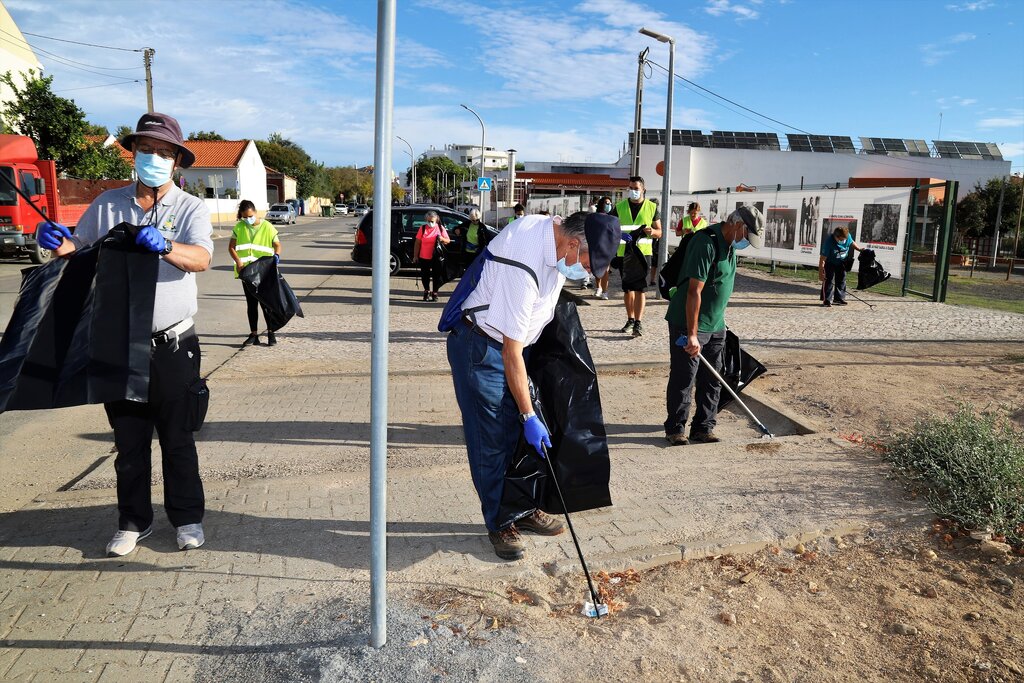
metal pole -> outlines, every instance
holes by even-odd
[[[991,268],[995,268],[998,254],[999,242],[999,237],[1002,213],[1006,184],[1006,177],[1000,178],[1000,192],[995,225],[993,231],[993,244],[991,260],[990,264]]]
[[[515,157],[516,149],[509,149],[509,198],[510,218],[514,218],[515,192]],[[495,222],[497,223],[497,218]]]
[[[371,395],[370,468],[371,624],[370,645],[378,649],[386,643],[386,570],[387,566],[386,533],[387,414],[390,269],[391,183],[389,173],[374,173],[372,293]],[[378,12],[374,165],[376,169],[390,169],[392,162],[392,119],[394,100],[394,60],[396,0],[378,0]]]
[[[412,185],[411,192],[411,204],[416,204],[416,166],[414,153],[411,144],[404,138],[396,135],[396,138],[406,144],[408,148],[408,152],[410,156],[411,164],[411,181]]]
[[[650,48],[648,47],[639,53],[636,91],[635,102],[635,111],[633,137],[631,153],[632,154],[630,175],[633,176],[639,175],[640,151],[640,139],[642,123],[642,103],[643,81],[643,71]]]
[[[662,220],[662,237],[659,241],[659,252],[656,256],[656,262],[659,268],[667,261],[668,253],[668,231],[671,221],[671,168],[672,146],[672,122],[674,91],[674,58],[675,44],[674,39],[669,38],[669,62],[668,85],[666,112],[666,125],[664,155],[663,183],[661,212]]]
[[[1019,244],[1021,224],[1021,216],[1024,211],[1024,185],[1021,186],[1021,199],[1018,216],[1018,221],[1016,229],[1013,250],[1011,253],[1009,263],[1006,280],[1009,281],[1015,265],[1015,260]]]
[[[482,119],[476,111],[464,104],[461,104],[462,107],[473,114],[480,123],[482,132],[481,143],[480,173],[479,178],[485,177],[484,171],[485,155],[485,141],[486,131],[484,123]],[[479,190],[479,208],[483,217],[485,213],[484,202],[484,190]]]
[[[152,60],[155,53],[155,49],[151,48],[144,48],[143,53],[146,78],[147,99],[148,113],[154,113],[153,91],[152,74],[151,72]]]

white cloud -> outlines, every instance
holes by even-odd
[[[1010,142],[996,143],[1002,154],[1005,159],[1013,157],[1017,157],[1024,156],[1024,142],[1018,142]]]
[[[737,20],[751,20],[759,17],[759,12],[754,8],[739,4],[734,3],[729,0],[708,0],[708,5],[704,8],[706,12],[714,16],[719,16],[730,13],[736,15]],[[751,4],[761,4],[759,2]]]
[[[980,128],[1007,128],[1020,127],[1024,128],[1024,110],[1011,111],[1008,115],[987,118],[980,120],[977,125]]]
[[[976,39],[976,35],[972,33],[967,32],[963,32],[952,36],[949,40],[949,42],[956,44],[970,41]]]
[[[975,0],[956,4],[947,4],[946,9],[959,12],[966,11],[979,11],[987,9],[995,5],[992,0]]]
[[[954,106],[970,106],[977,104],[978,100],[974,98],[965,98],[958,95],[954,95],[949,97],[941,97],[936,100],[936,103],[939,104],[942,109],[948,109]]]
[[[976,35],[968,32],[963,32],[948,38],[940,43],[930,43],[919,46],[922,56],[922,62],[927,66],[932,66],[936,65],[946,57],[954,53],[954,50],[948,48],[949,45],[960,44],[976,39]]]

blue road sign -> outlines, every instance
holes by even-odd
[[[489,177],[477,177],[477,187],[478,191],[492,191],[493,179]]]

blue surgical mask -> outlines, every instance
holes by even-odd
[[[610,203],[606,203],[602,205],[601,210],[606,213],[610,213],[612,209],[612,205]]]
[[[243,217],[243,219],[248,225],[252,226],[255,224],[256,220],[256,216],[249,216],[247,217]]]
[[[556,267],[561,274],[568,280],[579,280],[587,278],[587,271],[582,265],[579,260],[580,255],[580,251],[578,250],[576,263],[570,266],[566,264],[565,257],[563,257],[556,263]]]
[[[733,245],[735,249],[740,250],[744,249],[750,245],[750,241],[745,237],[738,241],[734,241]]]
[[[135,155],[135,171],[140,182],[151,188],[158,188],[170,181],[175,161],[174,159],[165,159],[155,154],[139,153]]]
[[[634,189],[629,189],[628,194],[629,198],[634,201],[639,201],[643,191]]]

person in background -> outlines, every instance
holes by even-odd
[[[64,258],[105,238],[109,231],[124,222],[140,227],[135,241],[140,248],[159,255],[153,310],[148,401],[144,402],[121,400],[104,404],[107,420],[113,431],[117,455],[114,464],[119,517],[117,530],[105,549],[109,556],[124,556],[135,550],[138,542],[152,534],[154,513],[151,500],[152,446],[154,430],[160,441],[163,477],[164,509],[176,532],[178,549],[196,549],[206,542],[202,525],[205,509],[205,498],[194,434],[190,426],[190,387],[200,380],[201,351],[193,320],[198,310],[196,274],[209,269],[214,249],[210,213],[203,200],[179,189],[172,180],[175,169],[191,167],[196,156],[185,146],[179,123],[170,115],[154,112],[141,115],[135,132],[122,137],[120,144],[132,153],[137,180],[129,185],[104,192],[91,203],[79,220],[74,235],[65,227],[49,222],[37,227],[39,244]]]
[[[441,274],[434,261],[435,246],[438,240],[445,245],[450,244],[450,239],[444,227],[440,223],[437,211],[430,210],[426,212],[425,217],[427,222],[418,229],[415,238],[412,262],[420,264],[421,278],[424,289],[423,301],[437,301]],[[433,278],[433,290],[429,287]]]
[[[629,182],[627,198],[616,204],[616,212],[622,227],[622,233],[631,235],[650,266],[653,249],[653,239],[661,238],[662,230],[661,217],[655,203],[644,198],[645,190],[644,179],[640,176],[631,176]],[[645,294],[647,282],[629,283],[630,290],[624,292],[624,300],[627,316],[627,323],[619,330],[624,333],[632,331],[634,337],[642,336],[643,332],[641,323],[646,301]],[[617,255],[621,257],[625,255],[625,242],[620,245]]]
[[[258,217],[253,201],[243,199],[239,204],[236,223],[229,241],[228,250],[234,262],[235,279],[239,279],[240,271],[247,265],[265,256],[273,256],[276,263],[280,263],[281,245],[277,229],[268,221]],[[247,316],[251,332],[242,345],[261,345],[258,333],[258,322],[259,304],[256,298],[243,288],[247,306]],[[276,345],[276,337],[274,331],[267,329],[267,344],[271,346]]]
[[[526,210],[524,205],[520,203],[516,203],[513,208],[513,216],[508,219],[506,225],[511,223],[515,220],[521,218],[526,215]]]
[[[481,220],[481,212],[475,208],[469,211],[470,222],[466,228],[456,227],[453,231],[456,239],[461,241],[464,258],[464,266],[468,266],[478,253],[486,248],[490,235]]]
[[[686,215],[680,220],[676,228],[676,235],[681,237],[692,232],[698,231],[707,227],[708,223],[704,218],[700,216],[701,207],[698,202],[691,202],[688,207]]]
[[[823,282],[823,293],[822,306],[827,307],[848,305],[845,299],[846,293],[846,274],[845,261],[851,248],[859,252],[862,248],[855,243],[850,235],[847,227],[839,225],[823,242],[820,250],[819,267],[819,281]]]
[[[603,275],[596,279],[596,287],[594,296],[599,299],[608,300],[608,287],[611,268],[607,268]],[[602,196],[596,203],[597,213],[604,214],[611,214],[614,207],[614,202],[610,196]]]

